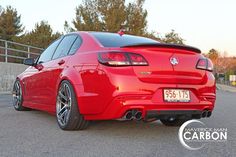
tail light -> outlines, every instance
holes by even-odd
[[[144,65],[148,65],[148,63],[144,57],[142,55],[133,53],[125,52],[102,52],[98,54],[98,61],[103,64],[105,65],[114,66],[127,66],[131,65],[133,66]]]
[[[199,69],[210,71],[213,71],[213,64],[210,59],[204,58],[200,58],[202,59],[199,59],[197,63],[196,68]]]

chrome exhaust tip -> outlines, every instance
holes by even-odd
[[[212,113],[213,112],[209,111],[207,113],[207,117],[210,117]]]
[[[207,116],[207,111],[203,111],[202,114],[202,116],[203,118]]]
[[[133,116],[132,111],[127,111],[124,117],[124,118],[128,120],[132,120],[133,118]]]
[[[134,116],[136,120],[141,120],[142,118],[142,112],[138,111],[137,111]]]

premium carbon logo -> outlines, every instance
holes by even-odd
[[[186,148],[190,150],[196,150],[200,149],[210,142],[223,142],[227,141],[227,128],[209,128],[202,122],[198,120],[190,120],[186,122],[180,127],[178,135],[179,137],[180,143]]]

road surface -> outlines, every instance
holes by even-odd
[[[200,119],[209,127],[222,127],[228,129],[228,137],[227,142],[210,143],[200,150],[192,151],[188,150],[181,145],[178,139],[178,131],[179,127],[167,127],[163,125],[158,121],[150,123],[137,122],[131,121],[124,122],[116,121],[107,121],[93,122],[87,130],[81,131],[61,131],[57,125],[55,117],[47,113],[36,111],[29,111],[19,112],[15,111],[11,105],[11,95],[0,95],[0,157],[61,157],[59,156],[68,157],[86,157],[90,156],[101,157],[154,157],[158,156],[163,157],[170,157],[174,156],[187,157],[211,157],[236,157],[236,93],[219,90],[217,93],[217,103],[213,115],[207,119]]]

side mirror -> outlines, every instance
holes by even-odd
[[[26,58],[28,59],[24,59],[23,64],[31,66],[34,66],[35,64],[35,60],[32,58]]]

